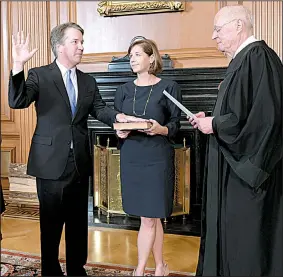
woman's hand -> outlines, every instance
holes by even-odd
[[[123,139],[127,138],[128,134],[129,136],[130,131],[127,131],[117,130],[116,133],[119,138]]]
[[[151,119],[148,121],[152,123],[152,124],[151,128],[150,128],[146,130],[138,130],[145,133],[146,133],[146,134],[151,136],[156,135],[164,135],[164,136],[168,135],[168,128],[164,126],[162,126],[155,120]]]

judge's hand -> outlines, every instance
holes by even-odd
[[[125,123],[128,122],[144,122],[149,120],[141,118],[140,118],[132,116],[125,115],[124,113],[120,113],[116,115],[116,120],[119,122]]]
[[[195,122],[194,127],[194,128],[198,128],[202,133],[207,134],[211,134],[213,133],[212,122],[212,121],[214,117],[206,117],[202,118],[197,118],[193,120]]]
[[[152,123],[152,125],[149,129],[143,130],[138,130],[145,133],[146,133],[146,134],[151,136],[156,135],[162,135],[166,136],[168,133],[168,128],[164,126],[162,126],[155,120],[151,119],[148,121]]]
[[[194,114],[196,118],[204,118],[205,117],[205,113],[203,112],[199,112],[195,114]],[[188,121],[194,126],[195,126],[196,122],[196,120],[194,118],[187,116]]]
[[[23,31],[17,33],[17,36],[12,35],[12,50],[13,66],[13,70],[19,71],[23,70],[24,65],[27,61],[31,59],[38,50],[37,48],[33,49],[34,50],[29,51],[29,43],[30,35],[28,35],[25,39]]]
[[[127,131],[117,130],[116,133],[118,137],[124,139],[129,135],[130,131]]]

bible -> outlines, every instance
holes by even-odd
[[[113,123],[113,126],[114,130],[142,130],[149,129],[152,125],[152,123],[150,122],[128,122],[124,123],[118,122],[117,123]]]

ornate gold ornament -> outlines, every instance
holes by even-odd
[[[109,137],[107,140],[107,146],[101,146],[99,136],[97,136],[97,145],[94,145],[94,177],[93,181],[94,191],[94,206],[98,208],[98,215],[103,214],[107,215],[108,219],[115,214],[125,215],[122,205],[122,200],[120,176],[120,151],[115,147],[109,147]],[[183,146],[179,145],[175,147],[175,183],[174,188],[173,211],[172,216],[183,215],[183,218],[190,213],[190,160],[190,148],[186,146],[186,140],[184,137],[183,142]],[[163,223],[167,223],[166,219]]]
[[[97,10],[101,16],[107,17],[114,16],[124,15],[141,14],[149,13],[172,12],[178,12],[184,10],[184,2],[178,1],[100,1],[98,5],[98,9]]]

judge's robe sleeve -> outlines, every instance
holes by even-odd
[[[240,66],[234,73],[233,80],[228,88],[224,97],[221,109],[220,116],[215,116],[212,123],[214,133],[224,157],[237,175],[254,189],[257,190],[268,177],[279,160],[282,159],[282,104],[283,82],[283,67],[281,62],[273,50],[260,47],[254,47],[249,52]]]

